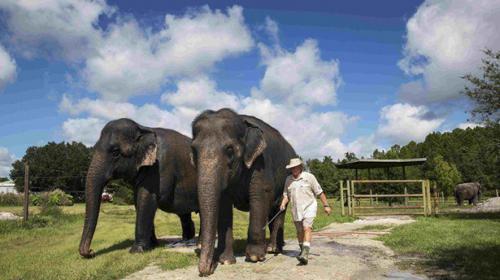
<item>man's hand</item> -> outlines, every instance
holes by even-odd
[[[331,209],[328,203],[326,196],[324,192],[323,191],[320,195],[320,199],[324,207],[324,210],[327,215],[330,215],[331,211]]]
[[[280,205],[280,210],[283,211],[286,209],[286,206],[288,202],[288,198],[285,196],[284,196]]]
[[[331,210],[330,206],[326,206],[325,205],[324,210],[327,215],[330,215],[331,214]]]
[[[280,210],[283,211],[286,209],[286,203],[285,205],[283,204],[280,205]]]

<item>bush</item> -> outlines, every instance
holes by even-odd
[[[114,204],[123,205],[133,205],[134,203],[134,196],[133,191],[131,186],[122,180],[118,180],[111,182],[107,187],[108,190],[113,193],[112,199]]]
[[[58,217],[62,215],[63,213],[62,209],[59,206],[51,204],[42,204],[40,207],[40,216],[47,216]]]
[[[4,194],[0,194],[0,205],[3,206],[22,206],[23,204],[23,196],[22,194],[10,193],[6,193]]]
[[[45,192],[31,196],[31,203],[36,206],[43,206],[41,207],[50,206],[72,206],[73,204],[73,197],[70,195],[59,189],[49,192]]]

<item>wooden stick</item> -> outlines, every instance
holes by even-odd
[[[23,215],[23,221],[26,222],[28,221],[29,209],[29,165],[26,161],[25,165],[24,180],[24,196]]]
[[[344,202],[343,189],[343,182],[342,180],[338,181],[340,182],[340,190],[341,206],[341,212],[342,216],[345,216]]]

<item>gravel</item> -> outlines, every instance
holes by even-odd
[[[424,276],[417,275],[410,271],[402,271],[395,265],[396,259],[394,252],[380,241],[372,239],[384,233],[369,233],[356,230],[369,225],[394,225],[415,222],[411,217],[404,216],[400,217],[372,217],[356,221],[352,223],[332,224],[320,231],[315,233],[312,244],[309,265],[300,267],[295,257],[299,253],[297,240],[287,240],[284,253],[276,256],[268,254],[265,262],[257,263],[249,263],[244,261],[244,256],[237,256],[237,263],[233,265],[219,265],[214,273],[208,279],[266,279],[270,280],[285,279],[367,279],[371,280],[380,279],[428,279]],[[198,279],[198,270],[196,265],[185,268],[169,271],[163,271],[156,264],[151,264],[143,270],[130,275],[125,279]],[[190,241],[186,244],[177,243],[172,246],[166,246],[164,250],[184,251],[182,247],[188,248],[192,251],[193,245]]]

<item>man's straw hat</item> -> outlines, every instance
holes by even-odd
[[[303,163],[300,158],[292,158],[291,160],[290,158],[290,162],[286,167],[286,169],[288,169],[298,166],[302,166],[303,164]]]

